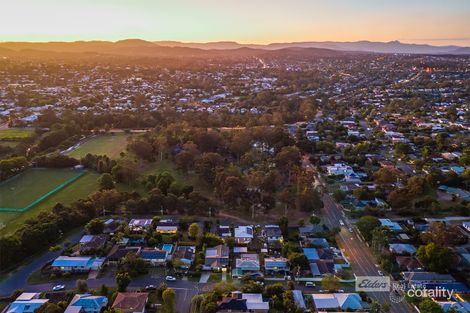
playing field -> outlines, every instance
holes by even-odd
[[[97,155],[106,155],[111,158],[117,158],[121,152],[125,151],[127,144],[127,138],[131,135],[123,133],[119,134],[109,135],[101,135],[93,138],[85,142],[79,146],[75,149],[66,153],[68,156],[73,157],[79,159],[89,153]]]
[[[83,174],[84,173],[68,169],[30,169],[1,183],[0,184],[0,208],[18,209],[20,211],[54,190],[58,188],[62,187],[75,178]]]
[[[3,129],[1,130],[0,131],[0,140],[19,140],[28,138],[32,136],[33,134],[33,130],[27,129]]]

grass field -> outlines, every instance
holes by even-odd
[[[99,175],[95,173],[89,172],[72,183],[30,209],[24,213],[6,212],[0,212],[0,235],[11,233],[23,225],[26,220],[36,217],[38,214],[44,211],[50,211],[55,204],[60,203],[68,205],[80,199],[83,199],[98,189],[98,185],[97,180]]]
[[[28,138],[32,136],[34,131],[29,129],[4,129],[0,130],[0,140],[19,140]]]
[[[67,169],[30,169],[21,173],[5,181],[0,184],[0,208],[15,208],[20,209],[32,203],[49,192],[53,191],[54,189],[80,174],[79,172]]]
[[[118,157],[121,152],[125,151],[127,143],[127,138],[131,135],[123,133],[112,135],[101,135],[93,138],[85,142],[75,149],[71,151],[66,153],[68,156],[73,157],[79,159],[89,153],[99,155],[106,155],[112,158]]]

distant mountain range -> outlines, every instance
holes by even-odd
[[[48,42],[0,42],[0,56],[30,56],[49,57],[79,55],[111,55],[137,57],[220,57],[281,56],[296,56],[321,57],[336,56],[351,53],[389,53],[412,54],[433,54],[470,55],[470,47],[448,46],[436,46],[420,44],[408,44],[397,41],[387,42],[372,42],[368,41],[346,42],[309,42],[275,43],[265,45],[257,44],[241,44],[233,42],[186,43],[174,41],[158,41],[154,42],[137,39],[127,39],[115,42],[105,41]]]
[[[465,54],[470,54],[470,47],[464,47],[452,45],[448,46],[436,46],[425,44],[414,44],[402,43],[398,41],[382,42],[361,41],[351,42],[337,42],[331,41],[315,42],[311,41],[307,42],[273,43],[264,45],[258,44],[241,44],[236,42],[226,41],[202,43],[187,43],[175,41],[155,41],[158,45],[170,47],[188,47],[208,50],[213,49],[224,50],[237,49],[242,47],[256,49],[273,50],[289,48],[319,48],[340,51],[384,53],[417,54],[454,54],[458,55]]]

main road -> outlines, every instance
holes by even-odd
[[[358,276],[380,276],[378,267],[376,266],[375,259],[367,245],[362,240],[341,209],[329,194],[324,193],[323,198],[324,205],[323,210],[323,218],[327,226],[340,229],[337,239],[338,244],[348,259],[354,272]],[[404,301],[397,303],[391,302],[389,292],[376,292],[367,294],[382,304],[391,304],[391,312],[400,313],[407,313],[413,311],[412,307]],[[340,225],[340,220],[344,222],[344,226]]]

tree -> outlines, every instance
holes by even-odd
[[[419,306],[418,306],[421,313],[442,313],[444,312],[439,304],[434,301],[430,298],[425,297],[420,303]]]
[[[76,282],[76,288],[79,293],[83,293],[87,291],[88,289],[88,288],[86,280],[80,279],[79,278]]]
[[[314,215],[312,215],[311,217],[310,215],[309,222],[312,224],[318,224],[322,221],[321,220],[318,216]]]
[[[400,157],[402,157],[410,153],[411,152],[411,148],[409,144],[405,143],[402,143],[400,142],[395,145],[395,154]]]
[[[196,238],[199,233],[199,225],[196,223],[192,223],[189,227],[188,233],[189,231],[189,236],[192,238]]]
[[[164,307],[164,311],[168,313],[172,313],[175,312],[176,293],[175,292],[172,288],[168,288],[163,292],[162,296]]]
[[[327,275],[323,277],[321,281],[322,288],[327,290],[331,292],[337,291],[339,287],[339,280],[333,275]]]
[[[115,187],[112,175],[108,173],[103,173],[98,179],[98,183],[101,190],[105,190],[112,189]]]
[[[291,266],[293,268],[298,266],[299,267],[302,269],[308,269],[309,267],[309,263],[307,258],[303,253],[295,252],[293,253],[291,253],[288,258]]]
[[[122,272],[124,273],[118,273],[116,276],[116,282],[118,287],[118,291],[121,292],[125,292],[127,287],[129,284],[131,280],[131,279],[130,275],[126,272]]]
[[[397,180],[398,174],[396,170],[388,168],[381,168],[376,172],[374,174],[374,178],[375,182],[382,185],[395,183]]]
[[[416,256],[421,263],[430,271],[435,272],[446,272],[450,265],[451,259],[451,254],[450,250],[446,247],[440,247],[433,243],[428,243],[430,244],[420,246],[416,252]]]
[[[372,238],[372,233],[375,228],[380,226],[381,224],[378,218],[377,218],[373,216],[362,216],[356,223],[357,228],[358,228],[366,241],[370,241]]]
[[[429,226],[428,230],[420,235],[421,239],[424,243],[430,243],[432,242],[440,246],[448,247],[466,243],[467,237],[459,230],[458,226],[454,225],[447,225],[442,222],[432,222]]]
[[[171,185],[175,180],[175,179],[171,173],[167,171],[163,171],[157,176],[156,181],[156,186],[160,191],[161,189],[162,193],[166,195]]]
[[[103,220],[99,218],[96,218],[92,220],[85,225],[85,228],[89,234],[93,235],[97,235],[102,233],[104,229],[104,224]]]

